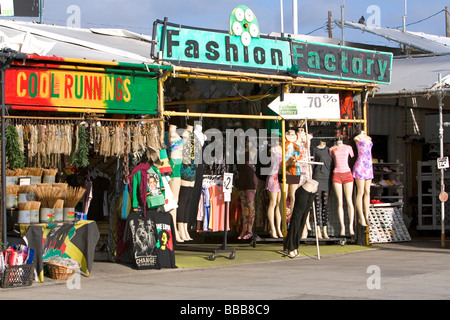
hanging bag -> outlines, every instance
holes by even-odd
[[[147,189],[146,201],[148,209],[156,208],[165,205],[164,186],[162,179],[162,175],[156,167],[152,166],[148,171],[147,180],[148,178]]]

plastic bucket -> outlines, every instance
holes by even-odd
[[[75,208],[68,207],[64,207],[63,210],[63,220],[66,221],[74,221],[75,219]]]
[[[64,221],[63,220],[63,208],[54,208],[53,210],[54,218],[53,216],[53,221],[58,222]]]
[[[19,177],[17,176],[6,176],[5,183],[6,181],[6,185],[14,185],[18,184],[18,181]]]
[[[53,208],[40,208],[40,222],[42,223],[53,222]]]
[[[30,210],[30,223],[39,223],[40,221],[40,214],[39,209],[34,209],[36,210]]]
[[[44,175],[43,179],[43,183],[50,184],[56,183],[55,182],[55,176],[52,176]]]
[[[18,207],[17,206],[17,199],[16,194],[6,194],[6,209],[10,209]]]
[[[27,224],[31,223],[31,210],[19,210],[18,213],[18,221],[16,221],[20,224]]]

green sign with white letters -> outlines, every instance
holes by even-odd
[[[355,48],[301,41],[296,40],[292,41],[293,61],[293,65],[298,67],[298,74],[319,77],[324,77],[334,79],[380,83],[389,84],[391,80],[391,74],[393,54],[389,53],[365,50]]]

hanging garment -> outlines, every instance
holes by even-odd
[[[146,207],[149,209],[153,209],[165,205],[164,185],[161,174],[157,167],[151,166],[147,172],[147,178],[146,203]]]
[[[139,207],[143,208],[144,216],[146,211],[146,206],[147,180],[148,169],[150,168],[150,163],[140,163],[133,169],[128,177],[129,179],[129,188],[132,194],[132,206],[133,210],[138,210]]]
[[[151,215],[144,216],[141,211],[135,211],[128,214],[126,227],[124,235],[124,242],[130,241],[133,263],[133,264],[136,269],[159,269],[160,265],[158,260],[157,249],[157,230],[155,222]]]
[[[153,210],[149,212],[149,215],[155,224],[156,230],[156,252],[158,263],[161,268],[177,268],[175,261],[174,243],[173,239],[175,234],[172,216],[169,212],[162,212]]]
[[[326,146],[323,148],[314,147],[312,153],[313,158],[314,162],[321,162],[324,164],[322,165],[317,164],[313,166],[313,174],[312,178],[319,182],[318,191],[329,191],[330,185],[332,168],[331,168],[333,160],[329,152],[329,147]]]

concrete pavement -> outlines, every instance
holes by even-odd
[[[31,300],[35,299],[54,300],[123,300],[211,300],[320,300],[324,299],[343,300],[357,299],[410,300],[432,299],[437,300],[450,300],[450,244],[445,248],[441,248],[440,239],[423,240],[422,239],[405,242],[373,245],[373,249],[346,253],[325,255],[319,260],[315,257],[286,258],[275,261],[248,263],[235,265],[217,266],[212,262],[210,267],[198,268],[152,270],[137,270],[115,263],[95,262],[90,277],[81,276],[68,283],[47,278],[44,283],[35,283],[29,287],[0,289],[0,300]]]

